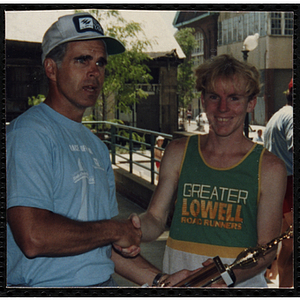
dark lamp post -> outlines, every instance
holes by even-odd
[[[242,54],[243,52],[243,58],[244,62],[247,62],[248,57],[248,53],[256,48],[258,44],[259,34],[257,33],[253,34],[255,35],[250,35],[244,40],[243,45]],[[244,132],[246,137],[248,138],[249,136],[249,114],[247,113],[245,118],[244,125]]]
[[[249,50],[242,50],[243,56],[244,61],[247,62],[247,61]]]

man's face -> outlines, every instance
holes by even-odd
[[[96,102],[104,82],[105,66],[107,60],[105,45],[101,40],[90,40],[86,41],[69,42],[65,56],[60,67],[57,72],[56,82],[61,103],[66,106],[66,109],[70,109],[75,108],[84,110],[88,107],[94,106]]]
[[[242,134],[243,130],[245,117],[247,112],[252,112],[256,103],[256,97],[252,100],[248,101],[248,98],[245,94],[245,83],[241,80],[234,78],[233,81],[220,78],[215,82],[215,90],[205,92],[205,96],[202,97],[202,103],[205,109],[210,126],[210,128],[217,136],[229,136],[232,134]]]

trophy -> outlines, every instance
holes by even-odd
[[[179,282],[173,287],[208,287],[213,283],[223,279],[227,286],[232,286],[235,282],[235,277],[233,271],[234,268],[250,268],[256,265],[258,261],[259,257],[264,256],[270,249],[279,244],[282,240],[291,238],[293,235],[293,229],[292,224],[286,232],[277,238],[274,239],[265,245],[263,246],[252,247],[245,249],[239,254],[234,262],[230,265],[223,264],[219,256],[213,257],[213,263],[208,266],[203,268],[194,274]]]

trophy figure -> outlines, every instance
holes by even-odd
[[[266,255],[268,251],[281,242],[282,240],[291,238],[293,235],[293,229],[291,225],[286,232],[277,238],[274,239],[265,245],[263,246],[251,247],[244,250],[239,254],[234,262],[230,265],[224,265],[218,255],[213,258],[213,263],[208,266],[203,268],[194,274],[179,282],[173,287],[205,287],[209,286],[213,283],[223,279],[227,286],[232,286],[235,282],[235,277],[233,271],[234,268],[250,268],[256,265],[258,261],[259,257]]]

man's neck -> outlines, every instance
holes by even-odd
[[[55,100],[53,102],[53,96],[52,98],[49,94],[44,102],[47,105],[57,112],[70,119],[76,122],[81,123],[83,115],[85,110],[66,105],[63,104],[65,103]]]

